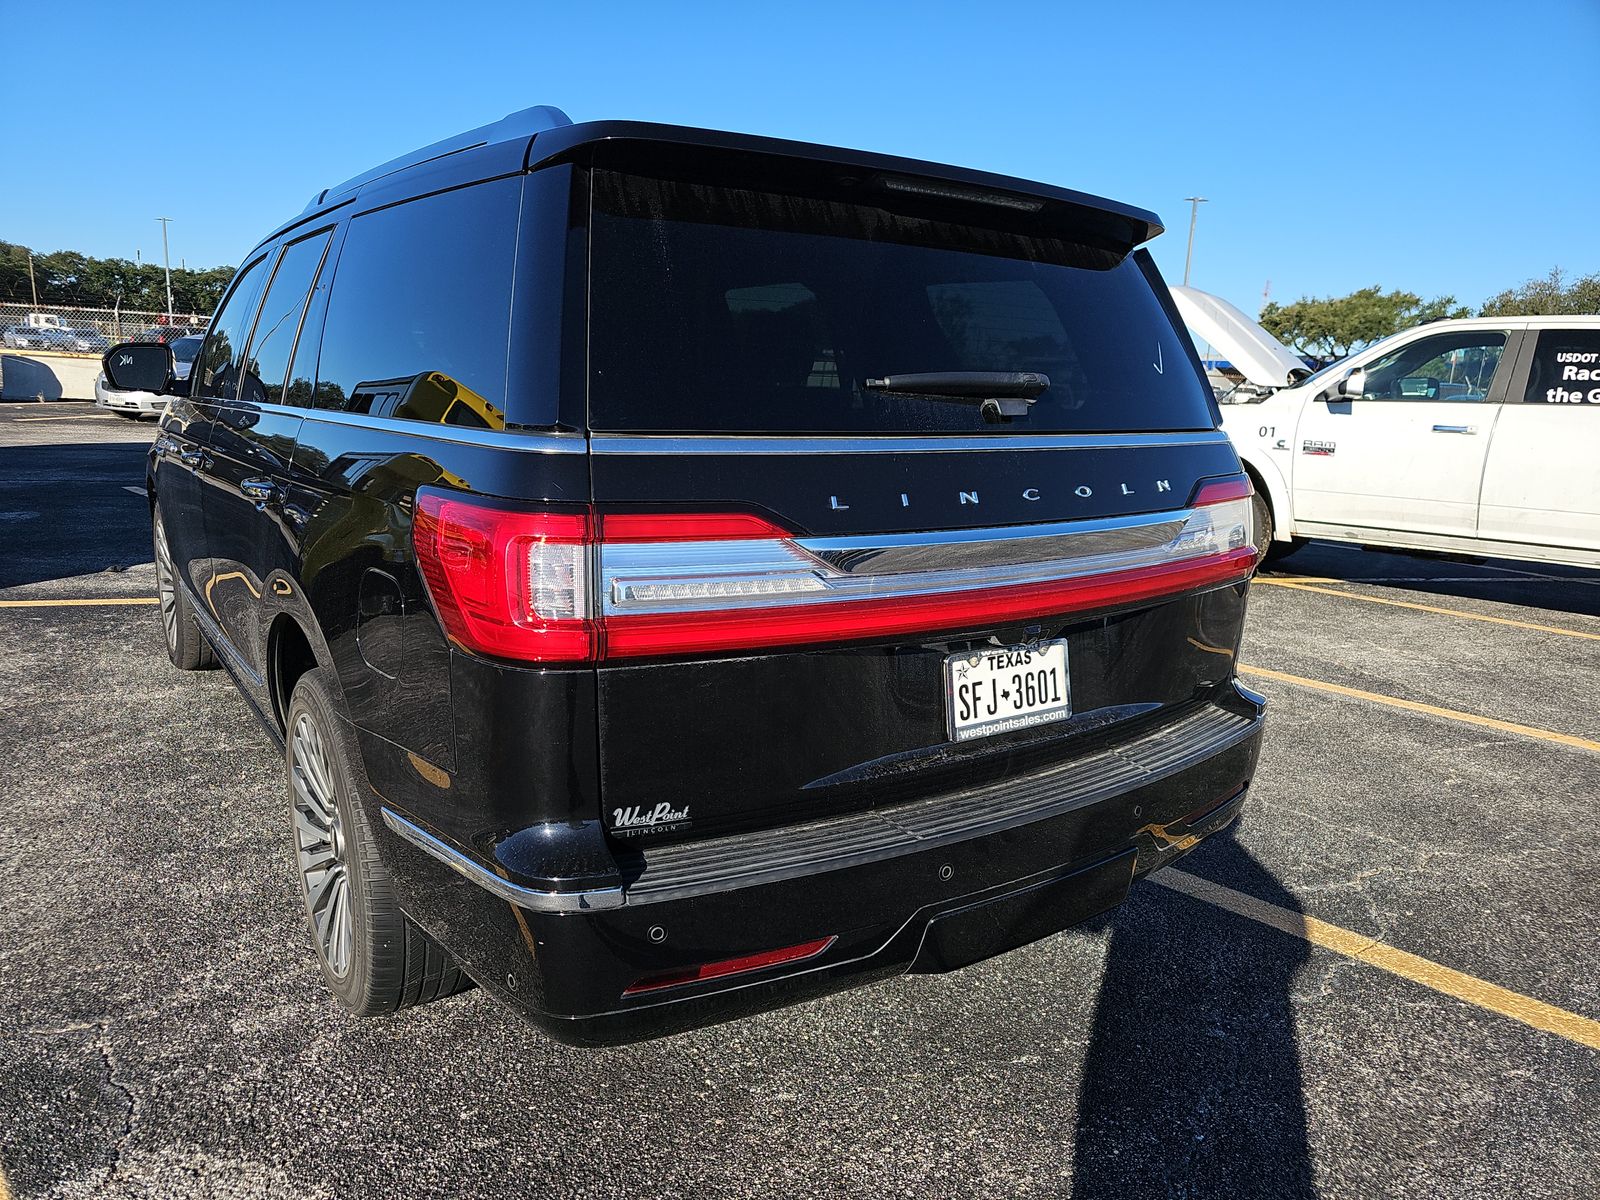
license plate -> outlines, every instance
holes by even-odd
[[[963,741],[1067,718],[1071,712],[1066,640],[1058,640],[1025,647],[986,648],[948,656],[945,663],[947,726],[952,740]]]

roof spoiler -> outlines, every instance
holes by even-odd
[[[497,121],[444,139],[400,156],[315,194],[302,212],[302,216],[372,181],[424,163],[477,147],[522,138],[531,138],[541,132],[572,125],[572,121],[561,109],[548,105],[539,105],[509,114]]]
[[[526,166],[531,170],[572,159],[607,143],[662,150],[668,153],[696,152],[725,154],[743,159],[760,154],[775,166],[784,162],[829,166],[870,181],[875,188],[989,206],[1025,218],[1034,213],[1047,224],[1068,217],[1076,235],[1093,232],[1100,243],[1122,256],[1164,231],[1155,213],[1095,195],[1029,180],[945,164],[864,151],[727,132],[640,122],[603,120],[573,124],[536,138],[530,145]]]

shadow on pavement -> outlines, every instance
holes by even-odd
[[[1298,1197],[1314,1195],[1292,996],[1294,977],[1311,952],[1306,943],[1228,916],[1147,882],[1102,923],[1111,930],[1111,944],[1081,1084],[1072,1196],[1080,1198],[1166,1196],[1203,1197]],[[1299,903],[1231,836],[1223,835],[1198,852],[1236,888],[1281,907],[1301,912]]]
[[[148,444],[133,442],[6,445],[0,451],[0,588],[120,569],[152,560],[149,507],[142,495]],[[125,490],[138,487],[139,496]]]
[[[1447,598],[1467,598],[1600,617],[1600,571],[1581,567],[1494,559],[1460,559],[1378,550],[1365,550],[1355,546],[1315,541],[1270,563],[1262,573],[1263,578],[1319,577]]]

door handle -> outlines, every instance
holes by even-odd
[[[278,501],[281,495],[281,488],[269,478],[259,477],[245,479],[240,482],[239,487],[244,496],[252,500],[258,508],[265,508],[266,504]]]
[[[209,465],[209,459],[204,450],[199,448],[180,450],[178,457],[182,464],[189,467],[203,467]]]
[[[1469,425],[1454,425],[1436,424],[1431,427],[1434,432],[1472,435],[1477,434],[1477,427]]]

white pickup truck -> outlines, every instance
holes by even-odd
[[[1480,318],[1432,323],[1397,334],[1303,380],[1263,374],[1249,402],[1222,404],[1223,422],[1257,490],[1257,538],[1264,556],[1310,537],[1393,547],[1600,567],[1600,320],[1600,316]],[[1227,351],[1228,333],[1206,328],[1205,339]],[[1242,344],[1235,366],[1250,358],[1250,347]]]

